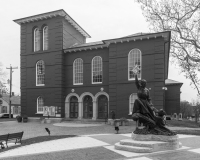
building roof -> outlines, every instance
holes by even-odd
[[[127,37],[138,36],[142,35],[149,34],[151,33],[147,33],[139,32],[134,34],[132,34],[124,37]]]
[[[11,104],[14,105],[20,105],[21,103],[21,97],[19,96],[12,96],[11,99]],[[3,94],[2,97],[3,101],[4,99],[9,105],[9,99],[10,99],[9,95],[5,94]]]
[[[101,41],[97,41],[99,42],[93,42],[81,44],[76,43],[72,46],[68,48],[76,48],[83,47],[92,46],[105,44]]]
[[[64,19],[66,20],[77,30],[85,37],[87,38],[91,38],[91,36],[76,22],[62,9],[54,11],[41,14],[36,15],[23,18],[14,20],[12,20],[20,25],[26,23],[34,22],[35,21],[39,21],[45,19],[47,19],[59,16],[66,18]]]
[[[182,84],[184,83],[180,82],[174,80],[168,79],[165,80],[165,85],[177,85],[178,84],[182,86]]]

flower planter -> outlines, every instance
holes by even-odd
[[[22,122],[22,117],[21,116],[17,116],[16,118],[19,123]]]
[[[23,121],[24,123],[28,122],[28,117],[23,117]]]

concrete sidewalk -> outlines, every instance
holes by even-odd
[[[131,134],[97,134],[93,135],[84,135],[79,137],[67,138],[55,140],[44,142],[38,143],[20,147],[15,149],[13,149],[0,153],[0,159],[14,158],[15,160],[16,158],[23,159],[19,157],[23,157],[29,156],[33,157],[39,155],[44,156],[45,154],[60,153],[70,151],[74,151],[79,152],[81,148],[82,149],[89,149],[93,148],[94,152],[98,157],[98,153],[96,153],[95,149],[100,150],[99,146],[104,148],[105,155],[108,151],[109,155],[113,154],[117,157],[126,158],[144,156],[150,154],[144,153],[137,153],[122,151],[114,149],[114,144],[118,142],[123,139],[129,139],[131,136]],[[179,139],[188,138],[198,137],[200,136],[188,135],[179,135]],[[187,149],[189,147],[184,146],[179,150]]]

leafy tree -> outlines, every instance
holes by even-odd
[[[150,26],[150,30],[157,32],[164,31],[171,31],[171,54],[173,62],[175,62],[180,66],[181,72],[183,72],[186,78],[191,80],[191,85],[196,89],[199,96],[200,96],[200,78],[198,75],[200,71],[200,0],[136,0],[141,6],[144,15],[146,19]]]

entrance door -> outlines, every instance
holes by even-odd
[[[78,101],[77,97],[73,96],[72,98],[71,96],[70,103],[70,118],[77,118],[78,116]]]
[[[93,104],[92,97],[87,95],[87,96],[84,97],[83,104],[83,118],[90,119],[93,117]]]
[[[107,116],[108,112],[108,100],[106,96],[105,95],[101,95],[100,97],[99,95],[98,102],[98,117],[99,119],[103,119],[107,118],[108,114]]]

